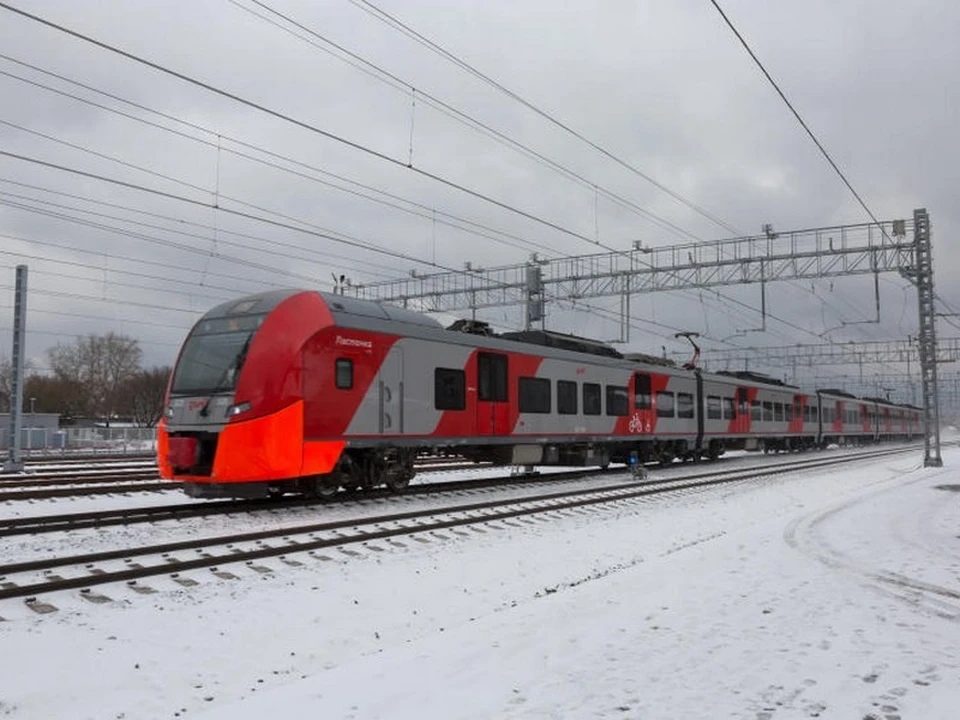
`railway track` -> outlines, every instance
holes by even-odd
[[[0,502],[7,500],[31,500],[48,498],[119,493],[172,491],[181,489],[179,484],[159,479],[157,467],[147,468],[136,466],[124,470],[108,468],[102,469],[86,469],[82,472],[68,470],[59,472],[31,473],[6,477],[0,476]],[[417,467],[420,473],[444,471],[453,471],[489,467],[487,463],[464,463],[462,459],[457,462],[432,462]]]
[[[80,588],[82,597],[92,601],[109,600],[91,589],[97,585],[124,582],[139,592],[154,592],[153,588],[137,585],[141,579],[166,575],[184,587],[199,584],[194,578],[180,576],[184,572],[207,569],[222,578],[236,578],[235,574],[220,569],[220,565],[243,563],[256,572],[269,573],[274,570],[256,563],[270,557],[294,566],[305,564],[289,555],[378,541],[402,545],[399,538],[430,533],[468,534],[463,528],[483,532],[481,525],[559,514],[600,505],[627,502],[664,493],[693,490],[805,470],[818,469],[913,451],[912,447],[778,463],[768,467],[724,470],[667,480],[637,480],[604,487],[550,492],[506,499],[502,498],[438,508],[404,511],[345,520],[296,525],[287,527],[61,557],[0,565],[0,600],[23,599],[39,613],[55,608],[36,599],[41,594]]]

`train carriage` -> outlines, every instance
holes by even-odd
[[[645,355],[625,356],[603,343],[542,330],[495,334],[483,323],[459,321],[447,329],[429,317],[400,308],[314,291],[281,289],[222,304],[204,315],[187,336],[171,379],[158,436],[158,461],[162,477],[182,482],[188,495],[256,497],[293,491],[326,497],[341,488],[387,487],[402,490],[414,475],[414,461],[422,452],[446,452],[501,465],[597,465],[636,461],[715,458],[728,449],[798,450],[825,442],[858,442],[893,432],[892,406],[830,390],[811,395],[756,373],[709,373]],[[912,409],[901,422],[909,426],[916,414]]]

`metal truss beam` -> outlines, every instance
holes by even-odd
[[[412,276],[408,278],[353,286],[350,290],[358,297],[400,305],[425,312],[436,311],[448,312],[527,304],[539,292],[544,299],[581,299],[614,296],[628,298],[634,294],[674,290],[695,289],[795,279],[811,279],[894,271],[912,273],[916,265],[915,244],[905,236],[913,224],[908,220],[875,223],[818,228],[690,244],[548,259],[536,259],[517,265]],[[531,289],[531,277],[538,285]]]

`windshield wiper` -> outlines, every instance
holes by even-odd
[[[212,391],[214,393],[225,389],[229,389],[229,386],[224,384],[232,370],[233,372],[232,384],[235,384],[236,376],[240,371],[245,361],[246,355],[253,337],[253,332],[248,337],[239,353],[237,355],[233,363],[226,368],[216,383]]]

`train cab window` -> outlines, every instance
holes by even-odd
[[[757,400],[753,400],[750,405],[751,410],[750,412],[752,420],[757,421],[762,421],[762,414],[761,403]]]
[[[656,394],[657,414],[658,417],[666,417],[671,418],[675,416],[674,408],[675,406],[674,393],[670,392],[659,392]]]
[[[557,383],[557,409],[559,414],[564,415],[575,415],[578,411],[578,403],[577,382],[560,380]]]
[[[435,400],[434,405],[436,410],[464,410],[466,406],[465,389],[465,374],[463,370],[443,368],[435,368]]]
[[[584,383],[582,387],[583,401],[583,411],[584,415],[601,415],[601,385],[593,383]]]
[[[627,387],[623,386],[606,385],[606,415],[611,416],[625,416],[629,414],[629,391]]]
[[[551,382],[548,378],[520,377],[518,381],[518,403],[519,411],[525,413],[536,413],[545,414],[551,412]]]
[[[762,403],[763,411],[763,421],[768,422],[773,421],[773,403],[768,401]]]
[[[341,358],[336,360],[335,365],[335,384],[338,389],[353,389],[353,361],[349,359]]]
[[[648,374],[638,373],[634,375],[635,381],[635,409],[650,409],[651,405],[651,379]]]
[[[721,398],[717,396],[707,396],[707,419],[722,419],[721,406]]]
[[[723,419],[727,420],[731,420],[735,418],[735,412],[736,408],[733,397],[723,397]]]
[[[774,403],[774,421],[781,422],[784,420],[784,407],[782,403]]]
[[[508,356],[498,353],[478,352],[477,382],[478,401],[506,402],[508,398]]]
[[[678,393],[677,398],[677,418],[694,418],[694,402],[693,395],[688,393]]]

